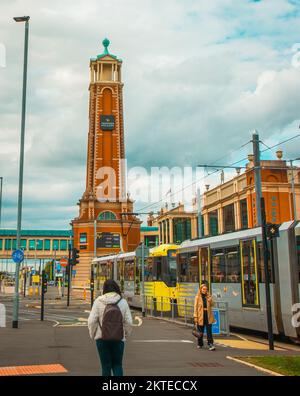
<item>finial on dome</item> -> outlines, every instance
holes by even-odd
[[[102,43],[104,47],[104,54],[109,54],[108,47],[110,44],[110,43],[109,39],[105,38]]]

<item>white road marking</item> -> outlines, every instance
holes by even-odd
[[[133,323],[133,326],[138,327],[140,327],[142,324],[143,323],[142,318],[141,318],[138,316],[137,316],[133,319],[139,322],[136,324]]]
[[[134,340],[131,342],[144,343],[189,343],[193,344],[195,342],[188,340],[170,340],[164,339],[166,340]]]

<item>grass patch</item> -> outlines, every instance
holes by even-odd
[[[300,376],[300,356],[260,356],[258,357],[239,357],[239,359],[244,361],[273,371],[283,375],[290,376]]]

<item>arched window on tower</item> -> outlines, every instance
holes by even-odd
[[[106,87],[103,91],[103,114],[106,115],[111,115],[112,113],[113,108],[112,99],[112,93],[111,89],[107,88]]]
[[[98,217],[98,220],[117,220],[116,216],[113,212],[109,211],[103,211],[105,212],[101,212]]]

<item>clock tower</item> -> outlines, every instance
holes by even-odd
[[[110,53],[108,49],[110,43],[108,39],[103,39],[103,53],[90,60],[89,111],[89,124],[87,152],[86,190],[79,202],[79,216],[72,221],[74,237],[74,245],[80,252],[79,264],[75,267],[76,274],[72,284],[77,287],[83,287],[90,277],[91,262],[95,254],[98,256],[135,250],[140,242],[140,220],[133,215],[133,201],[129,199],[126,189],[126,177],[124,131],[123,104],[122,61]]]

